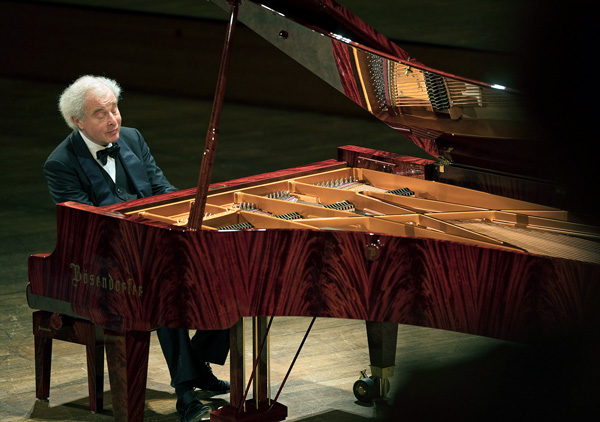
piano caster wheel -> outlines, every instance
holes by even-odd
[[[358,380],[354,383],[353,390],[355,396],[358,400],[362,402],[369,403],[378,396],[376,388],[376,384],[372,377],[366,377]]]

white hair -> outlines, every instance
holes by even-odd
[[[72,118],[73,117],[83,121],[85,117],[85,110],[84,106],[87,96],[91,94],[101,95],[104,91],[104,87],[108,87],[113,93],[118,102],[120,98],[121,88],[118,83],[114,80],[104,77],[90,75],[86,75],[80,77],[64,90],[59,99],[59,109],[67,125],[74,130],[79,130]]]

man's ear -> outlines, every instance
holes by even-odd
[[[83,130],[82,123],[81,125],[81,120],[75,117],[76,116],[71,116],[72,121],[75,123],[80,130]]]

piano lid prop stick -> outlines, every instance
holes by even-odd
[[[316,317],[313,317],[305,335],[299,347],[289,368],[276,395],[276,396],[271,405],[269,411],[273,408],[287,380],[296,361],[307,338],[316,319]]]
[[[195,199],[194,203],[191,208],[188,223],[188,228],[199,230],[202,225],[202,221],[205,210],[207,195],[216,151],[221,113],[223,104],[233,38],[238,11],[239,4],[238,0],[229,1],[232,4],[230,20],[227,29],[226,37],[222,54],[219,74],[209,127],[207,133]]]

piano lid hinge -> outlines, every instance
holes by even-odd
[[[438,169],[439,172],[442,173],[444,172],[445,166],[450,166],[453,162],[452,158],[450,154],[453,148],[449,147],[441,150],[439,155],[437,155],[438,161],[434,164]]]

